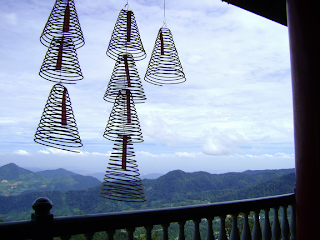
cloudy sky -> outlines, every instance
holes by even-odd
[[[134,145],[137,160],[141,174],[154,173],[165,173],[171,170],[180,169],[188,172],[199,171],[218,173],[251,169],[274,169],[294,167],[292,104],[288,35],[286,27],[218,0],[166,0],[166,22],[172,33],[187,80],[186,83],[159,87],[143,81],[147,102],[136,106],[145,142]],[[76,0],[75,4],[86,43],[83,47],[77,50],[80,65],[85,78],[75,85],[67,86],[81,137],[84,146],[79,154],[71,153],[45,147],[34,142],[33,138],[53,83],[41,78],[38,73],[47,49],[38,40],[55,1],[31,0],[1,0],[0,8],[0,166],[12,162],[22,167],[37,167],[41,169],[52,169],[61,167],[83,173],[88,172],[104,172],[107,166],[109,154],[114,144],[102,137],[113,104],[103,101],[103,99],[115,62],[105,54],[117,16],[127,0],[90,1],[86,0]],[[144,47],[148,55],[145,60],[136,63],[142,80],[159,29],[163,24],[163,0],[129,0],[129,7],[134,13]]]

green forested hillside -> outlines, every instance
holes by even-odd
[[[283,176],[285,173],[278,170],[266,170],[266,172],[262,171],[256,174],[237,173],[215,174],[210,174],[206,172],[202,172],[186,173],[180,170],[177,170],[170,172],[156,180],[144,180],[143,183],[149,201],[155,201],[159,203],[167,203],[165,202],[176,203],[198,201],[214,202],[219,201],[218,196],[223,196],[235,194],[239,190],[254,186]],[[262,194],[263,196],[267,196],[269,194]],[[263,185],[259,186],[263,188]],[[275,193],[270,195],[276,195]],[[239,199],[238,197],[233,199]]]
[[[29,179],[33,177],[34,177],[34,173],[30,171],[19,167],[15,164],[13,163],[11,163],[0,167],[0,176],[1,180],[14,180],[12,179],[19,180]]]
[[[272,173],[262,171],[256,174],[237,173],[215,174],[211,174],[204,172],[186,173],[180,170],[175,170],[155,180],[142,180],[145,191],[147,197],[147,201],[143,203],[127,203],[108,200],[99,196],[100,187],[99,185],[88,190],[76,190],[64,192],[58,191],[51,191],[33,192],[17,196],[0,196],[0,217],[6,221],[30,219],[31,207],[33,202],[39,197],[47,197],[52,201],[53,205],[52,213],[56,216],[76,215],[113,212],[144,209],[157,208],[211,203],[216,202],[268,196],[290,193],[294,191],[295,180],[294,173],[288,174],[280,173],[276,171]]]
[[[26,194],[30,192],[37,191],[49,191],[56,190],[60,191],[79,190],[85,190],[98,185],[102,183],[98,179],[88,176],[84,176],[68,171],[64,169],[50,170],[34,173],[28,170],[22,168],[12,163],[0,167],[0,196],[16,196],[22,194]]]
[[[77,174],[70,171],[68,171],[62,168],[58,168],[60,169],[52,170],[48,170],[36,172],[35,174],[41,176],[48,178],[55,177],[61,177],[68,176],[77,175]]]

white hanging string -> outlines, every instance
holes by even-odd
[[[167,25],[165,15],[165,0],[164,1],[164,16],[163,27],[167,27]]]
[[[124,7],[124,8],[128,8],[125,10],[129,10],[129,7],[128,0],[127,1]]]

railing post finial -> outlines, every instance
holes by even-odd
[[[35,224],[36,228],[35,239],[48,240],[52,240],[53,238],[52,234],[53,214],[50,213],[50,211],[53,205],[52,205],[51,201],[47,198],[39,198],[33,203],[32,207],[35,211],[36,212],[31,214],[31,219]]]

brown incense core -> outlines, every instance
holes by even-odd
[[[128,139],[127,135],[123,135],[123,142],[122,157],[122,169],[125,170],[126,170],[126,166],[127,150],[127,145]]]
[[[62,100],[62,109],[61,124],[63,125],[67,125],[66,107],[66,92],[67,92],[66,88],[64,88]]]
[[[54,69],[58,70],[61,70],[62,63],[62,59],[63,43],[63,36],[59,44],[58,56],[56,64],[56,68]]]
[[[160,29],[160,34],[161,48],[161,55],[164,55],[164,49],[163,36],[162,32]]]
[[[131,13],[132,13],[131,11],[127,11],[127,42],[130,42],[131,28]]]
[[[130,90],[128,89],[126,89],[126,98],[127,114],[127,123],[131,123],[131,116],[130,101]]]
[[[127,55],[124,55],[124,59],[125,69],[127,81],[128,87],[131,87],[131,85],[129,71],[127,57]]]
[[[69,32],[69,28],[70,14],[69,2],[67,2],[67,5],[65,10],[64,21],[63,28],[63,32]]]

